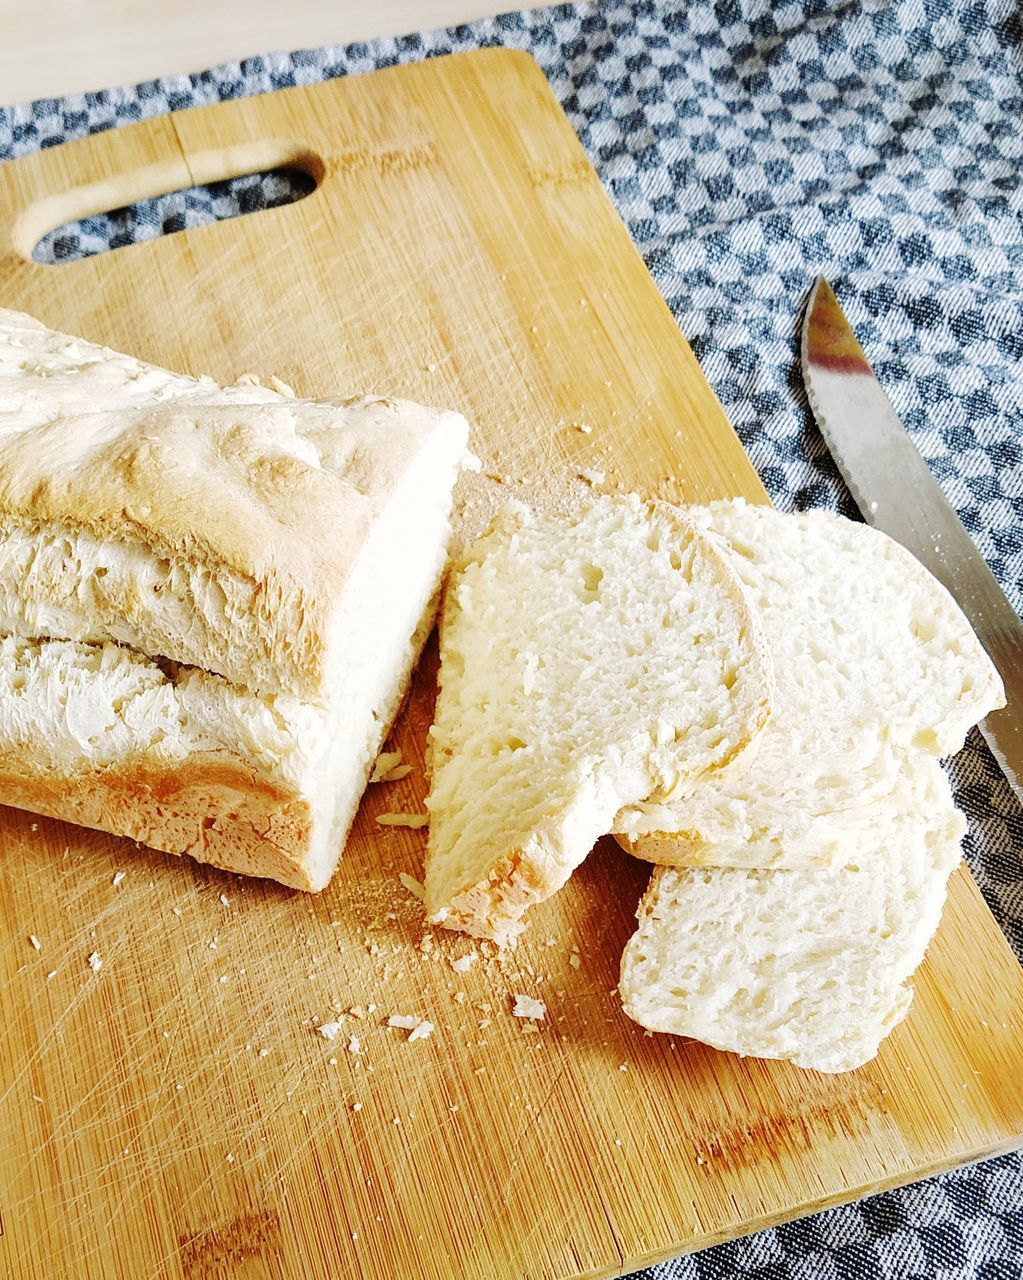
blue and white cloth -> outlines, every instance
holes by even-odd
[[[1017,610],[1023,610],[1023,408],[1019,378],[1023,331],[1023,14],[1011,0],[634,0],[523,12],[434,33],[249,59],[199,74],[0,109],[0,160],[152,115],[487,45],[525,48],[540,62],[775,502],[785,508],[824,506],[855,511],[808,413],[797,365],[797,310],[818,273],[830,278],[892,400]],[[1010,1155],[652,1268],[646,1280],[767,1280],[947,1277],[1007,1280],[1023,1275],[1023,1159]],[[972,821],[966,851],[973,873],[1018,955],[1023,955],[1023,815],[977,736],[952,766],[959,801]],[[53,232],[36,251],[45,260],[90,253],[292,198],[288,180],[255,177],[172,195]]]

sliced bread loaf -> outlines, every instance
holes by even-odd
[[[426,911],[449,927],[505,943],[520,931],[525,909],[558,890],[622,807],[664,792],[685,795],[703,779],[743,767],[768,715],[771,681],[761,630],[736,576],[715,544],[674,508],[628,496],[600,496],[574,517],[534,517],[521,505],[507,511],[465,555],[448,588],[441,621],[439,695],[431,738],[430,828],[426,870]]]
[[[679,1034],[740,1054],[790,1060],[800,1066],[829,1073],[854,1069],[874,1056],[883,1037],[906,1015],[913,996],[907,980],[921,961],[940,918],[948,877],[957,864],[965,823],[953,803],[947,779],[937,761],[918,755],[897,781],[891,798],[856,859],[841,868],[809,871],[722,868],[656,869],[638,912],[639,929],[627,945],[622,961],[621,992],[626,1014],[648,1029]]]
[[[773,713],[752,768],[741,778],[717,777],[695,794],[621,814],[616,829],[629,850],[659,864],[793,868],[836,865],[857,855],[876,828],[876,806],[886,804],[908,751],[939,758],[959,750],[970,727],[1005,700],[1000,679],[966,619],[950,595],[910,553],[879,531],[826,512],[785,514],[738,500],[690,510],[695,523],[719,539],[761,615],[777,683]]]
[[[154,847],[309,890],[323,889],[332,874],[377,753],[395,715],[431,624],[447,559],[452,491],[467,442],[468,423],[459,415],[392,400],[305,401],[253,385],[219,388],[46,329],[28,317],[0,311],[0,801],[141,840]]]

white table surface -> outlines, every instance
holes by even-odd
[[[227,60],[278,50],[282,51],[409,32],[469,20],[517,6],[492,0],[160,0],[0,0],[0,104],[7,105],[40,97],[51,97],[131,83],[162,75],[198,71]]]

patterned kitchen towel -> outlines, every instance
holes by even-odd
[[[564,5],[409,37],[246,59],[204,73],[0,110],[0,160],[166,111],[487,45],[527,49],[541,64],[773,498],[781,507],[854,510],[808,413],[797,364],[798,310],[816,274],[829,276],[904,421],[1017,609],[1023,609],[1023,420],[1018,372],[1023,346],[1023,18],[1011,0],[715,0],[623,3]],[[1023,1160],[1010,1155],[647,1270],[645,1280],[954,1277],[1005,1280],[1023,1275]],[[972,821],[966,850],[974,875],[1018,954],[1023,956],[1023,816],[976,734],[952,767],[959,801]],[[174,195],[52,232],[36,250],[42,261],[86,254],[292,198],[289,181],[248,178]]]

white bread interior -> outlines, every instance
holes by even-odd
[[[773,713],[751,767],[742,777],[712,778],[698,793],[647,806],[619,824],[620,844],[659,865],[776,868],[832,866],[857,857],[876,829],[877,807],[888,804],[908,752],[938,758],[960,749],[971,726],[1005,701],[1001,680],[960,608],[941,584],[905,549],[876,529],[821,511],[791,515],[737,500],[689,510],[694,521],[720,544],[760,613],[777,683]]]
[[[686,1036],[738,1054],[789,1060],[802,1067],[830,1073],[851,1070],[874,1058],[882,1039],[906,1016],[913,997],[909,983],[940,920],[948,878],[958,862],[965,826],[939,762],[917,753],[898,776],[886,803],[876,809],[873,830],[865,830],[858,855],[841,867],[806,870],[745,870],[737,868],[656,868],[637,913],[640,925],[623,954],[620,986],[625,1012],[647,1029]]]
[[[677,511],[661,503],[644,503],[634,495],[598,496],[573,517],[534,516],[520,505],[508,509],[465,554],[451,579],[442,612],[438,703],[430,740],[431,777],[425,908],[447,926],[505,943],[521,930],[526,909],[557,891],[622,808],[660,793],[687,793],[712,775],[745,766],[769,713],[772,679],[759,625],[736,577],[714,545]]]

